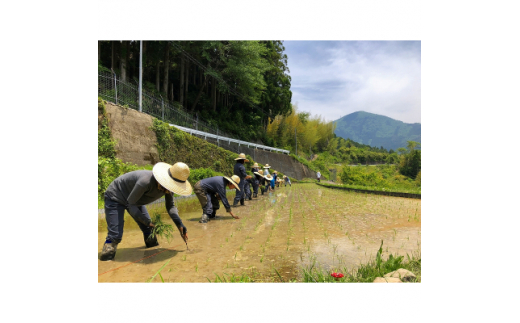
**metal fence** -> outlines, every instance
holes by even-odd
[[[213,134],[184,127],[173,124],[169,125],[185,132],[202,137],[205,139],[210,138],[216,139],[218,144],[219,141],[231,143],[232,142],[238,144],[239,148],[241,145],[258,149],[268,150],[272,152],[276,152],[288,154],[291,151],[282,149],[266,146],[254,143],[247,142],[235,139],[219,136]]]
[[[216,135],[230,138],[239,139],[227,133],[220,131],[217,126],[203,121],[196,116],[195,117],[183,110],[180,104],[172,102],[159,96],[155,96],[144,90],[142,92],[142,112],[146,113],[166,122]],[[98,96],[107,101],[134,109],[139,111],[139,101],[138,86],[130,83],[121,81],[116,75],[109,72],[98,71]]]

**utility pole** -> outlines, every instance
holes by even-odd
[[[143,52],[142,45],[142,39],[140,42],[140,47],[139,66],[139,112],[142,112],[142,50]]]

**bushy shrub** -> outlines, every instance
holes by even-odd
[[[199,168],[197,169],[190,169],[190,174],[188,180],[192,185],[205,178],[213,177],[214,176],[218,176],[218,173],[209,168]]]
[[[110,158],[98,157],[98,198],[102,198],[109,184],[118,177],[124,174],[132,171],[141,169],[145,169],[145,167],[140,167],[136,165],[130,163],[126,163],[116,158]]]

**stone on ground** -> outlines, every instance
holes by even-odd
[[[383,276],[386,277],[399,278],[403,281],[408,281],[406,282],[413,281],[416,279],[416,276],[411,272],[405,269],[401,268],[397,270],[389,273]]]

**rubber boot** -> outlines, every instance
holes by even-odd
[[[157,240],[157,236],[156,235],[152,238],[150,234],[145,240],[145,242],[146,248],[150,248],[156,246],[160,245],[159,244]]]
[[[252,197],[250,195],[248,199],[251,200],[252,200]]]
[[[100,256],[100,260],[103,261],[113,260],[115,256],[118,244],[119,243],[111,242],[105,242]]]
[[[209,220],[215,219],[216,217],[216,210],[213,210],[211,215],[208,216]]]
[[[235,201],[234,200],[232,207],[238,207],[238,203]]]
[[[257,198],[257,193],[253,193],[253,197],[256,198]]]
[[[201,218],[201,220],[199,220],[199,223],[207,223],[209,221],[208,217],[204,212]]]
[[[241,199],[240,201],[240,205],[243,206],[244,206],[244,199]]]

